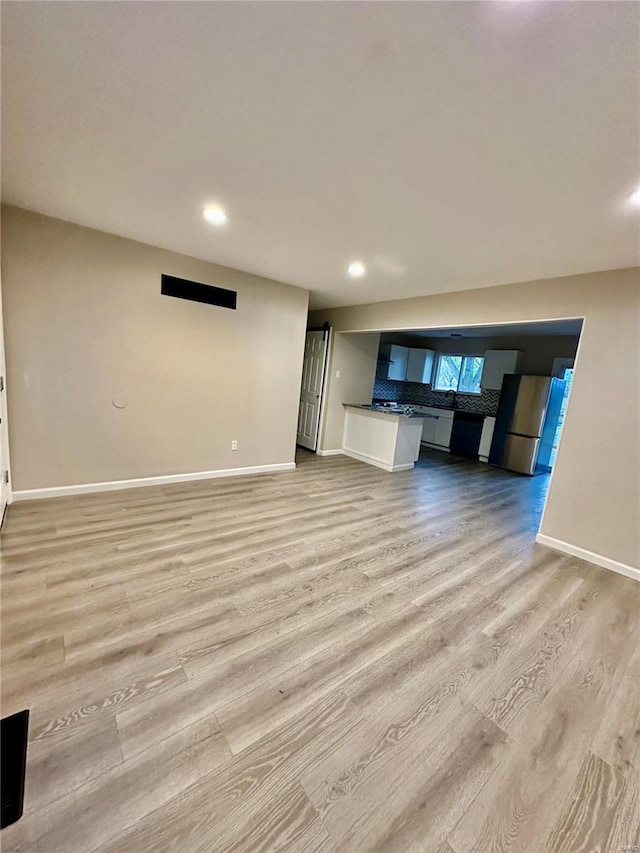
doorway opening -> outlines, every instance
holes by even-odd
[[[556,429],[553,439],[553,443],[548,466],[552,469],[555,464],[561,435],[564,425],[565,416],[574,374],[574,367],[561,366],[559,370],[560,375],[557,377],[564,381],[564,391],[561,403]]]
[[[312,452],[316,452],[322,411],[329,340],[330,340],[330,326],[326,324],[320,329],[309,329],[306,334],[297,429],[296,444]]]

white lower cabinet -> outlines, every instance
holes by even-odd
[[[479,459],[483,462],[488,462],[488,461],[496,419],[495,417],[485,417],[481,437],[479,449]]]
[[[421,441],[428,443],[435,443],[435,439],[438,420],[429,416],[424,418],[423,423],[422,436]]]
[[[440,418],[436,423],[435,439],[434,443],[445,448],[449,448],[453,424],[453,417],[447,418]]]
[[[449,447],[453,423],[453,411],[421,406],[415,406],[415,411],[425,415],[423,422],[422,436],[421,441],[424,443],[435,446],[441,449],[448,449]]]
[[[436,408],[421,406],[414,406],[414,412],[424,414],[421,443],[443,450],[448,450],[450,446],[454,414],[454,410],[441,410]],[[487,462],[490,450],[496,418],[485,416],[479,450],[480,461]]]

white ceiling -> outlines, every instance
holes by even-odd
[[[638,91],[639,4],[618,2],[329,3],[47,2],[2,2],[3,188],[5,202],[309,288],[316,307],[374,301],[635,265],[639,262],[638,215],[624,201],[640,181]],[[220,202],[228,211],[229,223],[219,230],[204,222],[200,211],[207,202]],[[357,281],[346,277],[346,264],[355,258],[365,262],[369,275]]]

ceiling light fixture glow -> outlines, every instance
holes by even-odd
[[[203,210],[203,217],[210,223],[216,225],[221,225],[227,222],[227,215],[220,207],[208,207]]]
[[[348,271],[349,276],[353,278],[358,278],[364,276],[366,272],[366,269],[363,263],[359,261],[355,261],[349,264]]]
[[[630,195],[629,200],[630,204],[636,207],[640,207],[640,187]]]

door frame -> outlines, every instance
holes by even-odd
[[[320,407],[318,427],[316,439],[316,446],[313,452],[317,454],[322,430],[324,425],[328,380],[328,374],[334,335],[333,329],[329,323],[325,323],[321,329],[327,333],[327,344],[325,352],[325,357],[320,397]],[[311,329],[308,331],[319,330],[319,329]]]
[[[563,357],[554,358],[551,374],[552,378],[557,378],[564,379],[564,369],[575,369],[575,357],[571,358]]]
[[[12,502],[11,473],[9,446],[8,419],[6,364],[4,342],[4,331],[2,297],[2,285],[0,277],[0,377],[2,377],[2,388],[0,392],[0,454],[2,461],[0,468],[0,528],[4,520],[7,506]],[[6,470],[8,477],[8,482],[4,482],[4,474]]]

